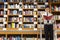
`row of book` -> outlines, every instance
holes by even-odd
[[[60,11],[60,6],[52,6],[52,11]]]
[[[30,9],[37,8],[37,6],[32,4],[24,4],[24,8],[26,9]]]
[[[60,23],[58,23],[57,26],[57,28],[60,28]]]
[[[0,4],[0,8],[4,8],[4,5],[2,4]]]
[[[2,36],[1,35],[0,40],[7,40],[6,37]]]
[[[22,15],[22,11],[14,10],[8,10],[8,15],[18,15],[16,14],[21,15]]]
[[[0,22],[5,22],[6,20],[6,18],[4,17],[0,17]]]
[[[10,0],[7,2],[22,2],[22,0]]]
[[[9,17],[9,21],[14,22],[22,22],[22,18],[20,17],[21,18],[15,17]]]
[[[0,28],[5,28],[5,24],[0,23]]]
[[[26,40],[37,40],[37,38],[26,38]]]
[[[10,36],[9,35],[8,40],[21,40],[21,37],[19,36]]]
[[[51,2],[60,2],[60,0],[51,0]]]
[[[22,2],[22,0],[9,0],[8,2]],[[36,2],[36,0],[23,0],[23,2]],[[38,0],[38,2],[48,2],[48,0]],[[52,2],[60,2],[60,0],[49,0]],[[6,0],[0,0],[0,2],[6,2],[8,1]]]
[[[9,23],[8,26],[8,28],[22,28],[22,25],[20,25],[17,23],[11,22],[13,23]]]
[[[60,15],[54,15],[54,19],[56,20],[60,20]]]
[[[36,25],[34,24],[24,24],[24,28],[36,28]]]
[[[38,5],[39,10],[40,9],[45,8],[45,5]]]
[[[33,11],[29,10],[25,11],[23,11],[23,15],[32,15],[33,13]]]
[[[37,19],[34,17],[24,17],[24,22],[36,22]]]
[[[0,11],[0,15],[3,15],[4,13],[4,11]]]
[[[0,2],[7,2],[7,0],[0,0]]]
[[[17,8],[22,8],[22,5],[20,4],[21,5],[17,4],[10,4],[9,3],[8,8],[14,8],[19,9]]]
[[[44,14],[46,12],[44,11],[38,11],[38,15]]]

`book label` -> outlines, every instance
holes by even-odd
[[[37,22],[34,22],[34,24],[37,24]]]
[[[22,4],[22,2],[19,2],[19,4]]]
[[[22,17],[22,15],[19,15],[19,17]]]
[[[34,11],[37,11],[37,8],[35,8]]]
[[[48,2],[45,2],[45,5],[48,5]]]
[[[37,15],[34,15],[34,17],[37,17]]]
[[[19,22],[19,24],[22,24],[22,22]]]
[[[3,24],[7,24],[7,22],[3,22]]]
[[[17,29],[20,30],[22,30],[22,28]]]
[[[6,28],[3,28],[3,30],[6,30]]]
[[[9,4],[6,2],[4,2],[4,4]]]
[[[22,11],[22,9],[19,9],[19,11]]]
[[[34,28],[34,30],[37,30],[37,28]]]
[[[35,1],[34,4],[37,4]]]
[[[4,17],[7,17],[7,15],[4,15]]]

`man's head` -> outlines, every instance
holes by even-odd
[[[49,12],[50,11],[50,7],[48,6],[46,6],[45,9],[46,12]]]

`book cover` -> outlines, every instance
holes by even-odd
[[[12,40],[12,36],[11,37],[10,35],[9,40]]]
[[[17,40],[20,40],[20,36],[17,36]]]
[[[34,15],[36,15],[36,11],[34,11]]]
[[[15,23],[12,23],[12,28],[15,28]]]

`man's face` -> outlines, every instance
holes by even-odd
[[[45,11],[48,12],[51,10],[48,8],[46,8]]]

